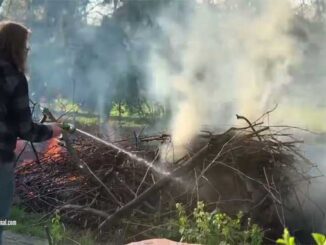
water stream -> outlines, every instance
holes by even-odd
[[[153,165],[153,162],[150,162],[145,159],[140,157],[135,154],[120,147],[114,144],[104,140],[91,134],[80,129],[76,129],[76,131],[83,135],[93,139],[96,141],[108,146],[116,150],[120,153],[120,152],[126,155],[132,159],[150,168],[160,175],[166,176],[170,175],[170,172],[168,172],[157,166]]]

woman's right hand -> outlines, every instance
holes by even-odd
[[[53,133],[52,137],[55,138],[61,137],[60,136],[62,133],[62,128],[61,124],[57,123],[51,123],[50,125],[52,129]]]

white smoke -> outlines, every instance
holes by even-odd
[[[317,24],[311,21],[302,21],[296,14],[296,10],[289,0],[261,0],[259,6],[248,8],[224,9],[217,5],[199,4],[187,10],[185,20],[171,18],[171,10],[164,11],[159,21],[169,41],[165,50],[159,42],[153,47],[149,64],[150,91],[154,97],[172,108],[172,119],[169,126],[172,136],[172,145],[166,144],[161,148],[163,162],[168,161],[173,162],[187,153],[188,144],[198,133],[204,125],[225,129],[236,123],[234,114],[240,114],[253,121],[278,104],[277,110],[271,114],[269,124],[284,124],[309,128],[315,130],[325,130],[326,112],[321,106],[325,106],[324,100],[321,94],[325,89],[326,74],[324,70],[326,51],[323,45],[326,39],[326,34],[323,30],[324,24]],[[313,145],[310,150],[304,153],[309,158],[313,159],[317,157],[316,162],[321,168],[322,173],[325,173],[325,145],[317,146]],[[325,199],[320,188],[326,181],[322,178],[312,184],[310,196],[324,211]],[[309,217],[316,217],[315,225],[321,229],[325,226],[325,218],[320,216],[321,212],[309,203],[304,213]],[[308,229],[310,224],[302,222],[301,217],[290,217],[295,218],[292,223],[296,228],[302,226]],[[318,103],[320,108],[312,110]]]
[[[172,105],[172,120],[170,126],[174,146],[177,152],[184,153],[180,148],[186,145],[196,135],[203,125],[209,125],[222,127],[234,123],[233,118],[236,113],[244,115],[250,119],[255,119],[269,108],[282,100],[281,92],[284,87],[292,82],[289,69],[298,65],[301,59],[301,53],[294,38],[290,33],[291,23],[294,13],[290,3],[283,0],[265,0],[259,8],[252,8],[232,10],[226,10],[217,5],[200,4],[195,6],[190,13],[185,24],[181,24],[171,21],[171,16],[163,17],[160,20],[161,25],[169,38],[169,56],[153,48],[150,64],[151,89],[156,97]]]

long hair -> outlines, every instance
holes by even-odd
[[[0,21],[0,57],[11,63],[20,71],[24,73],[26,72],[27,48],[27,42],[30,31],[22,24],[10,21]]]

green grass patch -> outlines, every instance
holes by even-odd
[[[51,236],[53,240],[53,244],[58,245],[78,244],[85,245],[91,245],[98,244],[95,240],[94,235],[89,231],[79,230],[70,226],[64,225],[59,216],[48,217],[43,214],[27,212],[23,207],[17,206],[13,206],[10,217],[11,220],[16,220],[17,224],[16,226],[7,226],[6,229],[15,233],[32,236],[44,239],[48,239],[47,238],[46,232],[44,227],[48,225]]]
[[[44,226],[50,224],[49,220],[42,220],[43,215],[41,214],[29,213],[27,212],[22,208],[18,206],[14,206],[11,211],[11,214],[10,219],[12,220],[16,220],[17,224],[16,226],[8,226],[7,229],[13,232],[42,238],[46,238],[46,236]]]
[[[78,231],[69,230],[65,232],[65,239],[63,239],[63,244],[67,245],[68,244],[72,244],[89,245],[96,245],[100,244],[95,240],[93,233],[89,231],[82,232]]]
[[[124,102],[113,102],[111,109],[107,111],[107,116],[109,117],[109,121],[119,121],[119,126],[128,127],[140,127],[148,125],[152,125],[159,121],[163,119],[165,115],[165,110],[163,106],[157,103],[150,103],[145,101],[136,106],[131,106]],[[99,116],[96,112],[82,107],[78,104],[73,102],[68,99],[62,98],[57,98],[52,103],[48,105],[50,111],[54,112],[55,116],[59,118],[59,117],[63,116],[61,119],[67,122],[72,122],[75,118],[75,122],[80,125],[91,126],[95,125],[99,125]]]
[[[79,116],[77,117],[76,118],[76,122],[80,124],[89,126],[96,125],[97,125],[99,121],[98,117],[95,116],[91,117]]]
[[[326,132],[326,126],[325,122],[326,118],[326,108],[320,108],[307,105],[301,106],[301,107],[293,105],[286,105],[279,108],[272,113],[270,119],[274,122],[282,122],[288,125],[292,126],[296,126],[308,129],[313,131],[320,132]]]
[[[82,111],[79,105],[70,101],[70,100],[62,98],[57,98],[56,100],[55,98],[53,105],[51,106],[54,110],[58,111],[75,112],[80,112]]]

